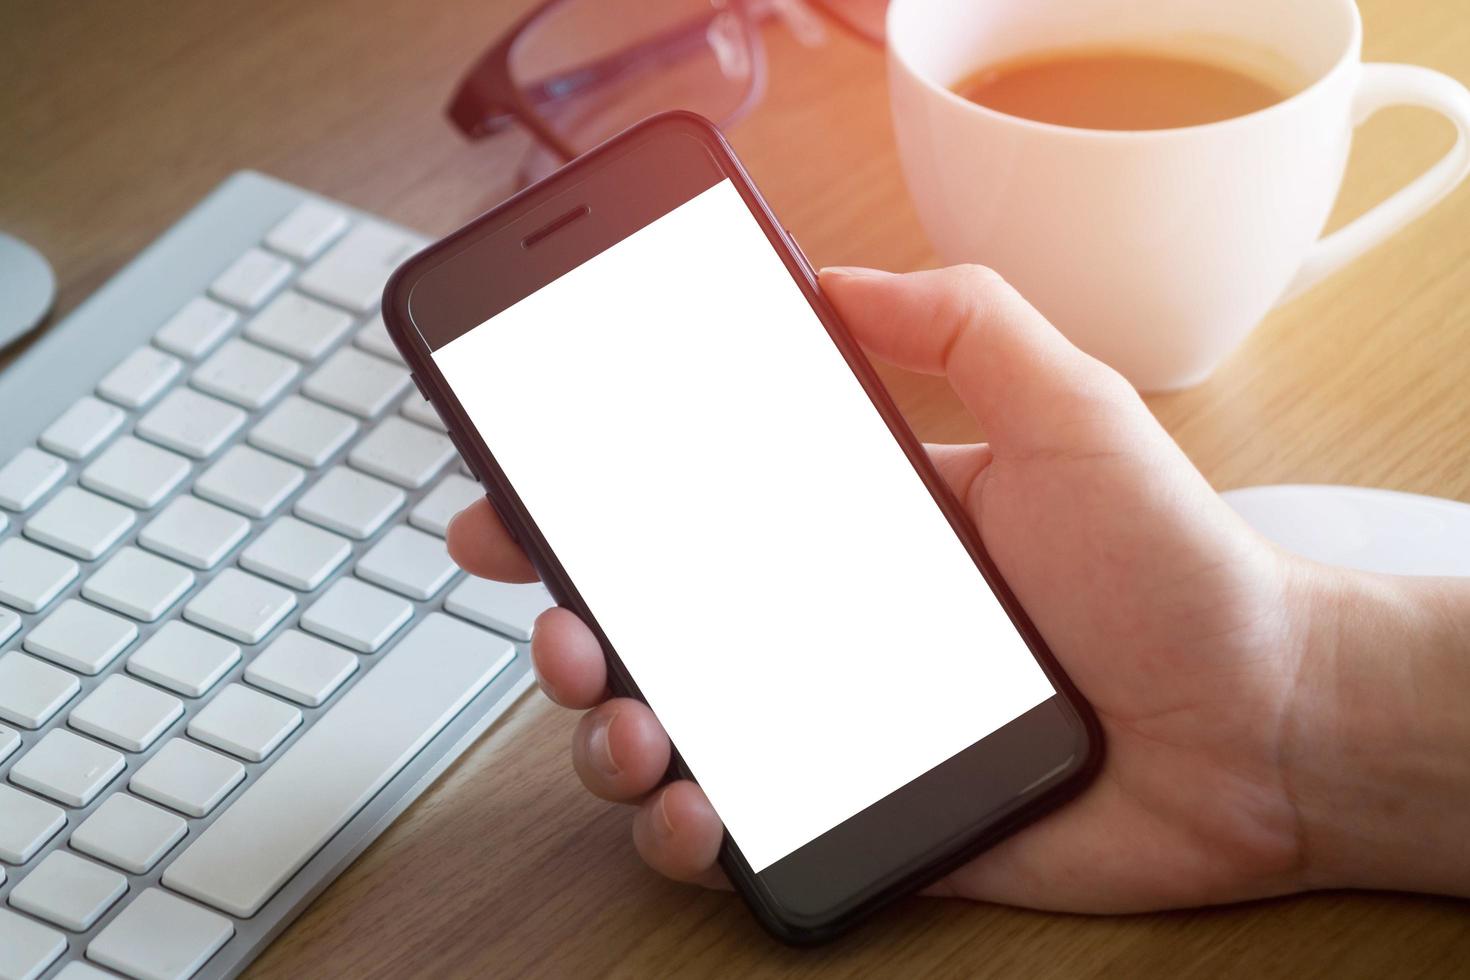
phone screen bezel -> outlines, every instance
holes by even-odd
[[[382,301],[385,321],[424,396],[435,404],[459,449],[507,526],[520,542],[558,603],[586,620],[605,650],[614,692],[643,699],[636,684],[433,361],[432,352],[724,179],[730,179],[934,498],[1058,693],[990,735],[757,874],[727,833],[720,855],[724,870],[771,932],[790,942],[813,942],[830,937],[896,896],[921,886],[1082,789],[1101,763],[1102,737],[1094,717],[995,568],[964,510],[951,494],[858,347],[821,294],[815,272],[772,214],[713,123],[683,112],[653,116],[409,259],[390,279]],[[694,778],[675,748],[671,774]],[[541,228],[565,226],[538,239]]]

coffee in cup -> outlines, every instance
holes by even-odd
[[[1263,110],[1293,95],[1304,86],[1299,80],[1271,77],[1224,61],[1168,51],[1125,47],[1100,47],[1048,50],[981,67],[951,86],[956,93],[974,103],[1012,116],[1055,125],[1100,130],[1154,130],[1209,124]]]

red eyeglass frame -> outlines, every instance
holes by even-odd
[[[495,135],[517,122],[565,163],[581,152],[563,139],[547,123],[523,88],[511,78],[510,56],[521,35],[552,9],[576,0],[541,0],[480,55],[461,79],[446,110],[453,125],[470,140]],[[767,77],[765,51],[759,30],[761,21],[775,15],[773,6],[760,0],[710,0],[711,18],[727,12],[737,18],[752,62],[741,101],[718,122],[723,128],[745,116],[764,95]],[[676,28],[580,68],[596,76],[578,83],[590,87],[644,62],[654,61],[683,40],[683,29]],[[842,0],[806,0],[834,24],[861,40],[879,44],[883,41],[866,31],[845,12]],[[688,27],[704,27],[706,21]]]

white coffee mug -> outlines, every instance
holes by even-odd
[[[1470,172],[1470,91],[1448,76],[1417,66],[1361,63],[1361,19],[1352,0],[890,0],[887,27],[892,114],[903,167],[921,221],[945,262],[982,262],[1003,274],[1080,347],[1111,364],[1143,390],[1172,390],[1204,380],[1273,305],[1310,287],[1427,210]],[[1097,44],[1218,54],[1239,64],[1248,52],[1266,76],[1292,73],[1305,84],[1294,96],[1263,110],[1212,124],[1165,130],[1113,131],[1072,128],[1021,119],[969,102],[949,88],[976,69],[1037,51]],[[1319,239],[1343,178],[1353,127],[1391,104],[1425,106],[1450,117],[1460,132],[1453,148],[1427,172],[1351,224]]]

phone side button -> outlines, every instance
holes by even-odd
[[[421,381],[414,372],[410,371],[410,376],[416,388],[425,401],[430,401],[429,395]]]
[[[506,519],[505,515],[501,508],[493,499],[486,496],[490,501],[492,507],[511,540],[520,546],[521,541],[513,523]]]
[[[470,456],[458,435],[451,427],[447,432],[451,442],[462,461],[468,465],[468,461]]]
[[[508,535],[512,540],[519,544],[519,538],[512,523],[506,519],[503,511],[491,496],[487,493],[486,498],[505,528]],[[450,428],[447,432],[452,444],[467,467],[471,456],[461,440],[459,434]],[[479,478],[472,475],[473,480]]]

